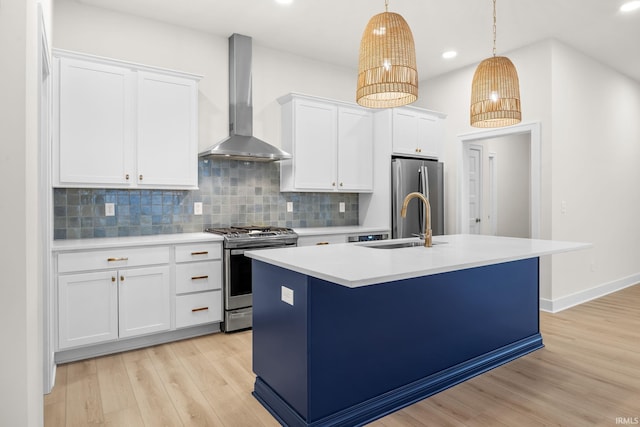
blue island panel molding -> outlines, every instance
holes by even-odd
[[[351,289],[254,260],[253,274],[254,322],[253,331],[254,371],[257,376],[254,395],[283,425],[300,426],[361,425],[399,409],[543,346],[539,331],[538,258],[523,260]],[[282,300],[282,286],[294,291],[293,305]]]

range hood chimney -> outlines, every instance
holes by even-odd
[[[292,158],[290,154],[253,136],[252,78],[252,41],[251,37],[233,33],[229,39],[229,132],[231,136],[199,153],[200,157],[221,157],[236,160],[269,162]]]

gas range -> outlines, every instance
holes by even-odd
[[[241,330],[252,327],[252,260],[244,255],[245,250],[252,250],[283,247],[291,247],[297,245],[298,236],[292,229],[272,226],[235,226],[227,228],[206,228],[206,232],[215,233],[224,237],[223,248],[223,271],[224,321],[221,328],[226,332]]]
[[[226,228],[208,228],[204,231],[224,236],[224,248],[245,248],[258,247],[281,246],[294,246],[297,242],[298,236],[293,229],[289,228],[272,226],[252,225],[248,226],[234,226]]]

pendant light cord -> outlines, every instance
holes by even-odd
[[[493,55],[495,58],[496,54],[496,5],[496,0],[493,0]]]
[[[385,0],[385,12],[388,12],[388,0]],[[495,0],[494,1],[495,3]]]

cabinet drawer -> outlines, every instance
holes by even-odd
[[[222,273],[222,267],[220,259],[211,261],[177,264],[175,269],[176,275],[176,294],[203,291],[217,289],[221,289]]]
[[[299,246],[309,246],[316,245],[331,244],[346,243],[347,239],[346,235],[338,235],[327,235],[305,236],[299,237],[297,244]]]
[[[199,243],[201,244],[179,245],[175,247],[175,259],[177,263],[184,262],[220,259],[222,248],[220,243]]]
[[[215,290],[201,293],[177,296],[176,299],[176,328],[186,327],[201,324],[213,322],[217,322],[222,320],[222,313],[221,290]]]
[[[169,246],[163,246],[161,247],[127,248],[117,248],[113,249],[72,253],[62,253],[58,255],[58,273],[77,271],[95,270],[109,268],[118,268],[162,264],[167,264],[170,260]]]

